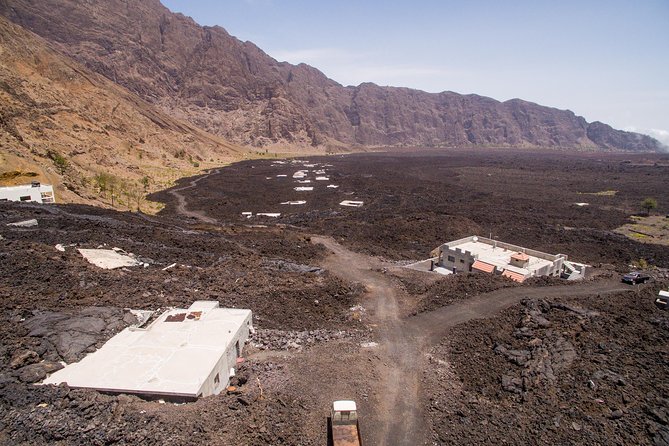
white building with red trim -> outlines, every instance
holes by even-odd
[[[569,262],[566,254],[551,254],[479,236],[471,236],[444,244],[438,248],[438,255],[435,263],[436,267],[445,269],[453,273],[464,272],[479,272],[502,275],[518,282],[522,282],[531,277],[552,276],[561,276],[573,280],[583,278],[586,271],[586,265]]]

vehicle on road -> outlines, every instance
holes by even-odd
[[[622,278],[622,282],[632,284],[636,284],[645,283],[650,280],[650,276],[646,274],[636,271],[625,274]]]
[[[362,442],[358,420],[356,402],[349,400],[341,400],[333,402],[331,415],[328,421],[328,446],[362,446]]]
[[[655,304],[659,309],[664,310],[669,310],[669,291],[660,291],[658,296],[655,301]]]

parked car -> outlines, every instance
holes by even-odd
[[[645,283],[650,280],[650,276],[646,274],[636,271],[625,274],[622,278],[622,282],[626,283],[633,284]]]

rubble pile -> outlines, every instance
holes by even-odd
[[[364,333],[357,330],[330,330],[324,329],[304,331],[289,331],[266,329],[257,329],[250,337],[250,341],[253,346],[261,350],[299,350],[319,343],[328,342],[336,340],[358,340],[364,338]]]
[[[559,332],[554,330],[550,321],[547,317],[552,309],[558,309],[566,311],[571,311],[585,318],[598,316],[597,312],[580,309],[558,303],[552,304],[543,300],[524,300],[521,304],[525,313],[514,333],[514,337],[523,341],[525,349],[511,349],[508,345],[500,344],[495,346],[494,352],[505,357],[508,361],[520,368],[519,373],[502,375],[501,382],[504,390],[514,393],[525,395],[531,387],[543,384],[553,385],[560,373],[571,365],[577,356],[574,345]]]

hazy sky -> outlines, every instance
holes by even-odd
[[[252,41],[276,60],[311,64],[342,85],[355,85],[368,81],[381,85],[406,86],[431,92],[450,91],[479,94],[501,100],[520,98],[544,105],[571,110],[591,121],[599,120],[618,128],[643,132],[669,143],[669,0],[588,1],[500,0],[412,0],[161,0],[168,8],[192,17],[201,25],[220,25],[239,39]]]

